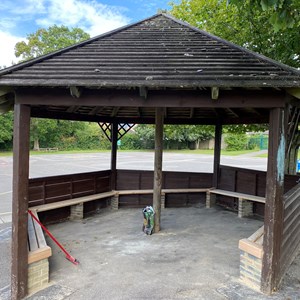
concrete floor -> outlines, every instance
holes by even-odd
[[[66,222],[49,226],[51,231],[73,256],[81,262],[78,267],[69,262],[59,248],[48,239],[49,244],[52,248],[53,252],[50,262],[51,281],[49,287],[29,297],[30,300],[57,300],[68,299],[72,300],[105,299],[198,299],[219,300],[223,299],[238,300],[263,300],[267,299],[278,300],[282,299],[296,300],[300,299],[300,280],[299,268],[300,258],[296,260],[294,269],[289,273],[281,291],[272,297],[267,297],[251,290],[239,283],[239,256],[238,243],[239,239],[249,236],[262,225],[262,221],[248,218],[240,219],[235,213],[218,208],[206,209],[202,206],[187,208],[166,209],[162,211],[162,231],[149,237],[142,232],[143,215],[140,209],[124,209],[117,211],[105,210],[80,222]],[[0,288],[0,299],[9,300],[9,288]],[[1,274],[1,285],[9,280],[9,272]],[[4,266],[5,271],[10,269]]]

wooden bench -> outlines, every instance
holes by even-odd
[[[31,210],[38,212],[46,211],[64,207],[71,206],[71,219],[83,219],[83,204],[86,202],[103,199],[111,198],[111,205],[112,209],[118,209],[119,205],[119,196],[126,195],[140,195],[153,194],[153,189],[142,189],[140,190],[127,190],[111,191],[70,199],[52,203],[31,207]],[[162,189],[161,198],[162,208],[165,208],[165,195],[169,193],[206,193],[206,207],[209,208],[215,205],[215,197],[212,196],[217,194],[230,197],[238,198],[239,202],[239,211],[238,216],[241,217],[249,216],[253,214],[253,206],[252,202],[265,203],[265,198],[248,194],[241,193],[211,188],[183,188],[181,189]]]
[[[209,208],[215,205],[216,198],[211,196],[214,195],[221,195],[229,197],[237,198],[239,203],[238,204],[238,217],[244,217],[253,215],[253,202],[264,203],[265,203],[265,197],[262,197],[248,194],[230,191],[219,189],[214,189],[212,188],[207,191],[206,207]]]
[[[262,263],[263,253],[263,244],[264,230],[264,226],[262,226],[253,234],[248,238],[243,239],[239,241],[239,248],[241,252],[240,259],[240,279],[246,284],[252,288],[257,289],[255,290],[260,290],[261,284]]]
[[[52,148],[39,148],[38,151],[50,152],[53,151],[58,151],[58,148],[56,147]]]
[[[36,291],[42,288],[48,284],[49,280],[49,265],[48,258],[52,255],[51,248],[47,245],[43,231],[39,224],[28,214],[28,292],[31,293]],[[35,215],[38,219],[37,213]]]
[[[104,199],[115,196],[117,192],[115,191],[111,191],[107,192],[104,192],[76,198],[60,201],[41,205],[32,207],[30,209],[35,212],[39,212],[51,210],[64,207],[71,206],[71,216],[70,218],[74,220],[83,218],[83,203],[96,200]]]
[[[165,208],[165,195],[169,193],[200,193],[204,192],[205,193],[210,189],[206,188],[187,188],[183,189],[162,189],[161,194],[161,208]],[[112,204],[113,208],[117,209],[119,204],[119,195],[138,195],[149,194],[153,194],[153,189],[146,189],[142,190],[120,190],[115,192],[117,192],[115,196]]]

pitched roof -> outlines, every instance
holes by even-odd
[[[279,63],[202,31],[165,14],[159,14],[142,21],[113,31],[59,51],[5,69],[0,72],[0,86],[51,86],[120,87],[139,87],[160,88],[171,87],[175,88],[212,87],[300,87],[300,72],[293,68]]]

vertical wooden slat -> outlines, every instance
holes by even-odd
[[[222,125],[221,124],[217,124],[215,127],[215,137],[214,152],[214,156],[213,175],[213,187],[218,187],[218,181],[220,169],[221,148],[222,129]]]
[[[160,232],[160,226],[161,204],[161,200],[162,178],[162,166],[163,144],[163,126],[164,120],[163,118],[164,112],[163,108],[156,108],[155,125],[156,123],[155,130],[155,146],[154,169],[154,173],[153,196],[153,207],[155,211],[155,220],[154,233]]]
[[[284,110],[280,108],[275,108],[270,111],[269,138],[268,163],[267,172],[265,213],[264,228],[264,238],[263,247],[264,253],[263,258],[262,281],[262,291],[265,293],[270,294],[277,289],[280,282],[280,254],[282,240],[283,228],[283,194],[284,172],[285,150]]]
[[[16,104],[14,108],[14,126],[13,149],[13,191],[12,214],[12,252],[11,275],[11,299],[16,300],[21,299],[26,296],[27,292],[28,270],[27,228],[28,224],[28,218],[27,214],[28,204],[28,192],[29,170],[29,142],[30,120],[30,107],[24,105]]]
[[[116,189],[116,178],[117,160],[117,150],[118,132],[118,124],[119,123],[115,122],[111,124],[111,141],[112,145],[111,150],[111,189],[114,190]]]

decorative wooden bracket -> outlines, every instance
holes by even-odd
[[[81,95],[82,91],[79,87],[75,86],[71,86],[70,88],[70,92],[71,96],[75,98],[79,98]]]
[[[211,96],[212,100],[217,100],[219,97],[219,88],[217,87],[212,87],[211,90]]]
[[[119,140],[128,132],[135,126],[135,124],[121,123],[123,124],[118,124],[118,140]],[[102,123],[98,122],[98,124],[107,138],[111,143],[112,129],[112,124],[110,123]]]

